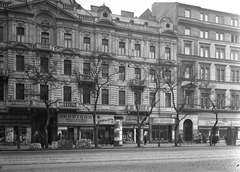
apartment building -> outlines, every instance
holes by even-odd
[[[218,116],[217,132],[222,140],[227,134],[227,130],[229,127],[233,127],[237,136],[237,139],[240,139],[240,115],[239,106],[240,82],[239,78],[240,64],[240,16],[236,14],[213,10],[187,4],[177,3],[165,3],[157,2],[152,5],[152,15],[158,19],[164,16],[169,17],[178,31],[178,60],[185,63],[190,75],[196,75],[196,88],[189,92],[184,91],[184,83],[178,91],[178,102],[180,102],[183,96],[188,94],[187,103],[182,112],[182,115],[189,114],[180,122],[180,133],[182,134],[185,141],[191,141],[196,134],[201,133],[208,137],[210,134],[210,130],[216,121],[216,117],[212,110],[213,105],[209,100],[213,101],[219,111]],[[211,94],[207,94],[206,90],[205,90],[198,85],[203,82],[208,83]]]
[[[74,70],[78,68],[81,73],[88,73],[91,69],[88,57],[102,55],[113,58],[113,62],[108,69],[101,73],[102,78],[111,74],[117,68],[119,73],[113,77],[110,84],[102,88],[97,107],[99,134],[103,135],[106,141],[110,142],[113,135],[113,119],[116,115],[123,117],[123,136],[127,142],[136,142],[137,129],[136,110],[134,103],[136,96],[138,97],[139,110],[142,117],[149,109],[152,98],[151,91],[155,86],[151,79],[154,75],[154,67],[159,59],[171,60],[176,62],[178,42],[176,21],[167,16],[163,17],[149,15],[148,9],[141,17],[136,18],[133,12],[121,11],[120,15],[112,14],[110,8],[105,5],[99,6],[91,6],[91,10],[86,10],[74,1],[34,0],[19,0],[0,1],[0,131],[0,143],[16,143],[17,135],[22,143],[29,143],[34,141],[34,134],[43,134],[47,117],[46,108],[43,102],[41,94],[47,88],[30,81],[25,72],[26,66],[30,64],[38,64],[42,73],[48,69],[57,60],[57,69],[53,76],[69,82],[62,82],[60,87],[52,91],[52,84],[47,85],[49,90],[48,100],[59,100],[50,107],[52,116],[49,122],[48,132],[49,142],[59,139],[60,134],[62,138],[75,141],[84,137],[93,140],[93,121],[92,116],[80,102],[84,102],[89,108],[93,108],[94,98],[87,91],[81,90],[68,78],[74,78]],[[153,112],[147,120],[141,132],[148,131],[150,141],[158,141],[161,129],[161,138],[166,141],[172,141],[175,122],[175,113],[171,104],[172,94],[160,92],[155,99],[161,99],[154,108]],[[141,79],[146,76],[148,78],[137,93],[130,89],[130,80]],[[39,97],[34,98],[26,94],[30,88],[39,92]],[[234,54],[238,49],[238,43],[233,43],[228,48],[234,47]],[[192,115],[194,128],[199,118]],[[189,57],[205,60],[196,54]],[[220,65],[226,61],[219,59],[217,64],[212,66]],[[226,60],[232,66],[236,66],[235,61]],[[179,53],[182,58],[190,59],[183,53]],[[189,35],[192,45],[197,46],[193,41]],[[139,85],[138,81],[132,84]],[[180,37],[186,37],[183,33]],[[161,127],[159,131],[159,123],[161,123]],[[82,79],[83,83],[88,81]],[[145,15],[148,19],[143,19]],[[156,123],[153,121],[161,121]]]

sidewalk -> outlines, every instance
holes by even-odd
[[[114,147],[113,145],[101,145],[100,143],[98,148],[93,147],[95,146],[94,145],[93,143],[90,148],[83,148],[77,150],[86,149],[115,149],[130,148],[156,148],[158,147],[158,143],[149,143],[145,145],[143,144],[142,143],[140,147],[137,147],[137,145],[136,143],[133,143],[129,144],[123,144],[122,146],[118,146]],[[30,149],[30,145],[21,145],[19,150],[18,148],[17,150],[17,145],[0,145],[0,151],[15,151],[32,150],[53,150],[51,145],[50,144],[48,148],[36,149]],[[209,143],[202,143],[198,144],[194,143],[182,143],[177,145],[179,146],[177,147],[209,147]],[[175,147],[174,144],[175,143],[161,143],[160,146],[162,148],[170,148]],[[229,146],[222,142],[215,144],[215,147],[218,146],[216,147]],[[56,150],[67,150],[65,149],[53,149]],[[75,148],[71,149],[68,150],[74,150]]]

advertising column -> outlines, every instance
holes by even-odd
[[[115,118],[114,125],[114,146],[121,146],[123,145],[122,136],[122,121],[123,117],[115,117],[114,120]]]

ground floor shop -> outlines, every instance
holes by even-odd
[[[23,144],[26,144],[31,143],[32,137],[32,119],[31,115],[27,114],[21,114],[13,113],[15,114],[7,113],[5,114],[0,114],[0,144],[15,144],[18,142],[17,141]]]
[[[204,137],[208,140],[211,133],[211,130],[214,125],[216,121],[216,117],[215,114],[208,112],[201,113],[203,112],[199,113],[187,115],[180,123],[179,126],[179,133],[184,137],[182,137],[184,141],[192,141],[197,137],[199,136]],[[218,116],[218,122],[216,126],[216,133],[215,133],[218,137],[219,140],[225,141],[228,135],[228,131],[231,127],[233,131],[234,129],[234,138],[236,138],[236,140],[240,139],[240,114],[234,113],[219,113]]]

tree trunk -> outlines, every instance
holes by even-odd
[[[46,123],[44,129],[45,133],[45,137],[41,139],[44,139],[45,148],[48,148],[48,128],[51,115],[50,114],[50,110],[51,109],[47,108],[47,118]]]
[[[179,122],[177,122],[175,127],[174,134],[175,132],[174,136],[175,142],[175,146],[178,146],[178,137],[179,133],[177,132],[178,130]]]
[[[140,147],[141,143],[140,137],[141,139],[140,135],[141,137],[141,126],[138,126],[137,139],[137,147]]]
[[[98,132],[96,122],[96,115],[93,116],[94,126],[94,137],[95,143],[95,147],[98,147]]]

